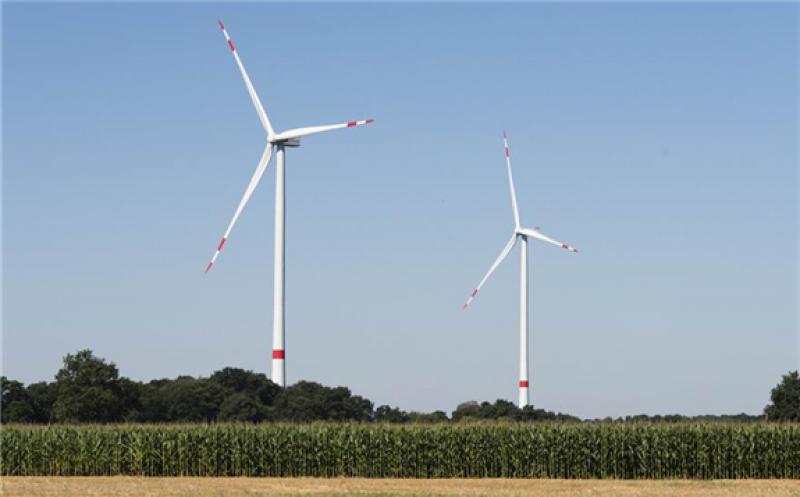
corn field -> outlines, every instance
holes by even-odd
[[[412,478],[468,477],[657,479],[662,478],[800,478],[800,424],[656,424],[558,423],[520,424],[494,422],[470,424],[402,425],[327,423],[302,425],[298,424],[124,425],[96,426],[90,425],[4,426],[0,433],[1,475],[35,476],[106,475],[182,476],[342,476]]]

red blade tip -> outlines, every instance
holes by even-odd
[[[374,122],[374,119],[367,119],[366,122],[366,124],[370,124]]]
[[[220,18],[219,20],[218,18],[218,23],[221,29],[221,30],[225,30],[225,28],[223,23]]]
[[[207,274],[213,265],[213,262],[209,262],[205,270],[205,274],[206,272]]]

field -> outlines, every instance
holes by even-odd
[[[449,478],[539,478],[642,480],[669,479],[800,479],[800,424],[734,423],[630,424],[585,423],[492,423],[389,426],[375,423],[152,425],[62,425],[42,426],[8,425],[0,433],[3,476],[101,476],[288,477]]]
[[[153,478],[131,477],[3,477],[1,494],[5,497],[248,497],[273,496],[429,496],[434,497],[457,496],[516,497],[794,497],[800,497],[800,482],[784,480],[723,480],[701,481],[675,480],[642,481],[594,480],[553,480],[465,479],[439,480],[337,478],[331,479],[301,478],[282,479],[272,478]]]

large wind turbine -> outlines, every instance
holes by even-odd
[[[285,328],[284,318],[285,304],[285,281],[284,277],[285,263],[285,147],[299,147],[301,137],[322,132],[343,128],[350,128],[372,123],[372,119],[345,122],[340,124],[307,127],[292,129],[278,133],[275,132],[228,33],[221,20],[218,22],[238,67],[262,125],[266,133],[267,143],[256,169],[220,242],[211,260],[206,267],[206,273],[211,269],[224,246],[233,227],[268,166],[274,148],[277,149],[276,172],[274,263],[274,292],[272,370],[272,381],[282,387],[285,386],[285,348],[284,344]]]
[[[515,246],[517,241],[521,241],[520,278],[520,315],[519,332],[520,336],[519,367],[519,407],[522,408],[529,404],[528,351],[528,254],[527,246],[529,238],[534,238],[560,247],[569,251],[577,253],[577,249],[567,244],[555,240],[541,233],[538,228],[530,229],[521,226],[512,172],[509,148],[507,137],[504,131],[503,137],[508,176],[514,220],[514,230],[510,239],[479,284],[472,292],[463,307],[464,310],[469,306],[481,288],[499,265]]]

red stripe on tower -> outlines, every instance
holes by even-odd
[[[272,358],[275,359],[285,359],[285,351],[280,349],[274,349],[272,352]]]
[[[528,388],[529,384],[530,383],[526,380],[520,380],[519,383],[519,387],[522,388]]]

